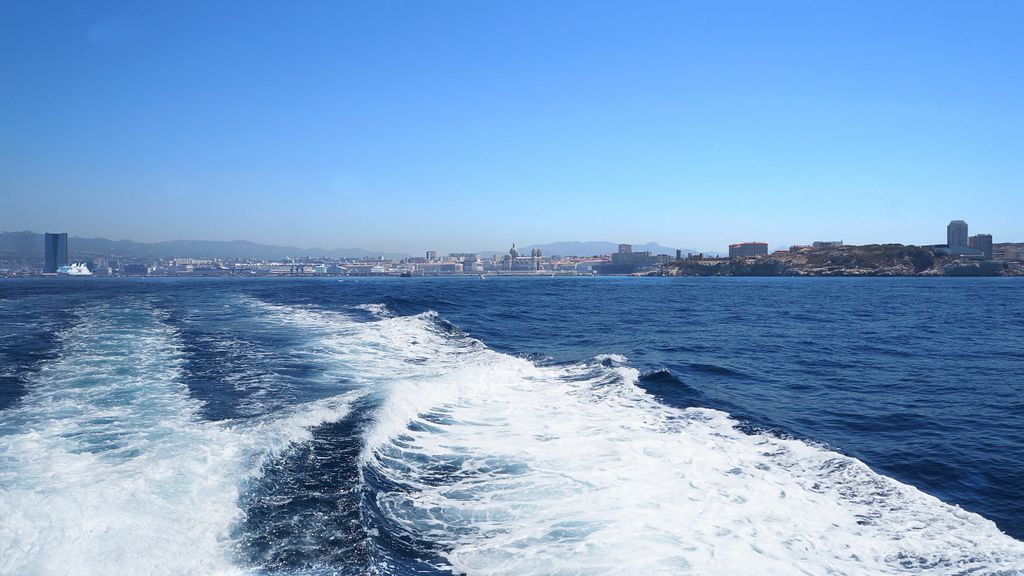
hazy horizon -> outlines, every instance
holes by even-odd
[[[948,220],[965,219],[974,233],[991,233],[995,242],[1024,241],[1020,217],[1024,202],[1024,78],[1023,5],[1016,3],[686,3],[406,3],[273,5],[268,3],[78,4],[13,2],[0,5],[0,72],[7,81],[0,102],[0,189],[5,199],[0,228],[150,242],[174,240],[245,240],[264,244],[399,252],[489,250],[566,240],[653,241],[668,246],[720,252],[734,242],[765,241],[772,247],[839,239],[852,243],[943,243]]]
[[[720,249],[702,249],[686,246],[669,244],[655,240],[636,241],[601,239],[566,239],[530,242],[508,242],[505,247],[438,247],[430,244],[424,245],[421,249],[412,251],[390,250],[380,250],[370,246],[306,246],[293,243],[267,243],[238,238],[227,240],[213,240],[201,238],[175,238],[167,240],[148,242],[139,241],[129,238],[84,237],[69,233],[69,238],[91,241],[104,240],[114,243],[123,242],[130,242],[142,244],[181,243],[245,243],[280,248],[293,248],[306,252],[363,252],[387,256],[421,257],[428,251],[435,251],[440,257],[453,253],[502,254],[514,246],[521,250],[537,247],[549,248],[555,245],[579,244],[584,245],[607,244],[605,248],[596,251],[568,252],[561,250],[546,250],[545,255],[582,256],[606,254],[615,250],[617,244],[630,244],[636,252],[654,246],[658,246],[664,249],[679,250],[694,253],[698,252],[711,255],[728,253],[729,245],[724,246]],[[0,234],[10,234],[29,233],[42,235],[43,232],[26,230],[12,231],[0,230]],[[891,244],[901,244],[912,245],[912,243],[894,242],[867,242],[866,245]],[[773,245],[769,243],[769,250],[787,249],[793,245]],[[994,240],[994,244],[1010,243],[1014,244],[1021,243],[1011,239]],[[922,243],[917,245],[944,244],[942,239],[928,244]],[[78,248],[73,245],[68,248],[74,253]],[[843,241],[848,246],[862,245]]]
[[[366,252],[400,254],[414,257],[423,256],[426,251],[435,251],[439,255],[447,255],[451,253],[473,253],[482,254],[507,252],[513,245],[521,249],[527,249],[531,247],[570,244],[588,245],[593,244],[609,244],[609,249],[602,252],[613,251],[616,244],[630,244],[638,249],[647,246],[656,245],[666,248],[686,250],[693,250],[689,246],[669,246],[655,240],[636,242],[619,241],[605,239],[599,240],[592,239],[584,240],[567,239],[541,242],[512,242],[504,247],[457,247],[449,249],[439,249],[429,246],[414,252],[385,251],[361,246],[303,246],[292,243],[274,244],[256,242],[242,238],[227,240],[212,240],[200,238],[176,238],[164,241],[142,242],[127,238],[83,237],[68,232],[70,240],[78,239],[91,241],[102,240],[113,242],[130,242],[148,244],[173,243],[177,242],[190,243],[199,243],[216,242],[233,243],[237,242],[271,246],[281,248],[294,248],[306,251],[314,251],[318,250],[329,251],[361,250]],[[42,232],[29,230],[0,230],[0,234],[45,234]],[[77,249],[73,245],[68,248],[73,252]],[[48,231],[52,233],[59,233],[64,231]]]

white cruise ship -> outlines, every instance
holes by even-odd
[[[90,276],[92,273],[85,264],[79,263],[73,263],[73,264],[62,266],[57,269],[57,274],[72,276]]]

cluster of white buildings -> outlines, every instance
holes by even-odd
[[[546,257],[537,247],[522,255],[514,245],[507,253],[484,257],[474,253],[454,253],[439,257],[435,251],[428,251],[425,256],[404,259],[366,258],[319,259],[315,258],[287,259],[282,261],[179,258],[120,261],[115,259],[95,258],[89,263],[97,276],[115,276],[430,276],[453,275],[588,275],[596,273],[612,259],[608,256],[586,257]]]

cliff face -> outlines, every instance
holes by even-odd
[[[807,249],[795,252],[779,252],[756,259],[683,261],[674,261],[667,266],[667,275],[789,276],[985,276],[1024,275],[1020,265],[989,261],[972,261],[936,255],[926,248],[896,244],[882,245],[846,246],[835,248]]]

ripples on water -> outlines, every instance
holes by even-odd
[[[1024,332],[1023,285],[1011,279],[497,279],[493,278],[236,281],[17,281],[0,286],[0,574],[115,573],[397,574],[440,573],[497,574],[1024,574],[1024,479]]]

